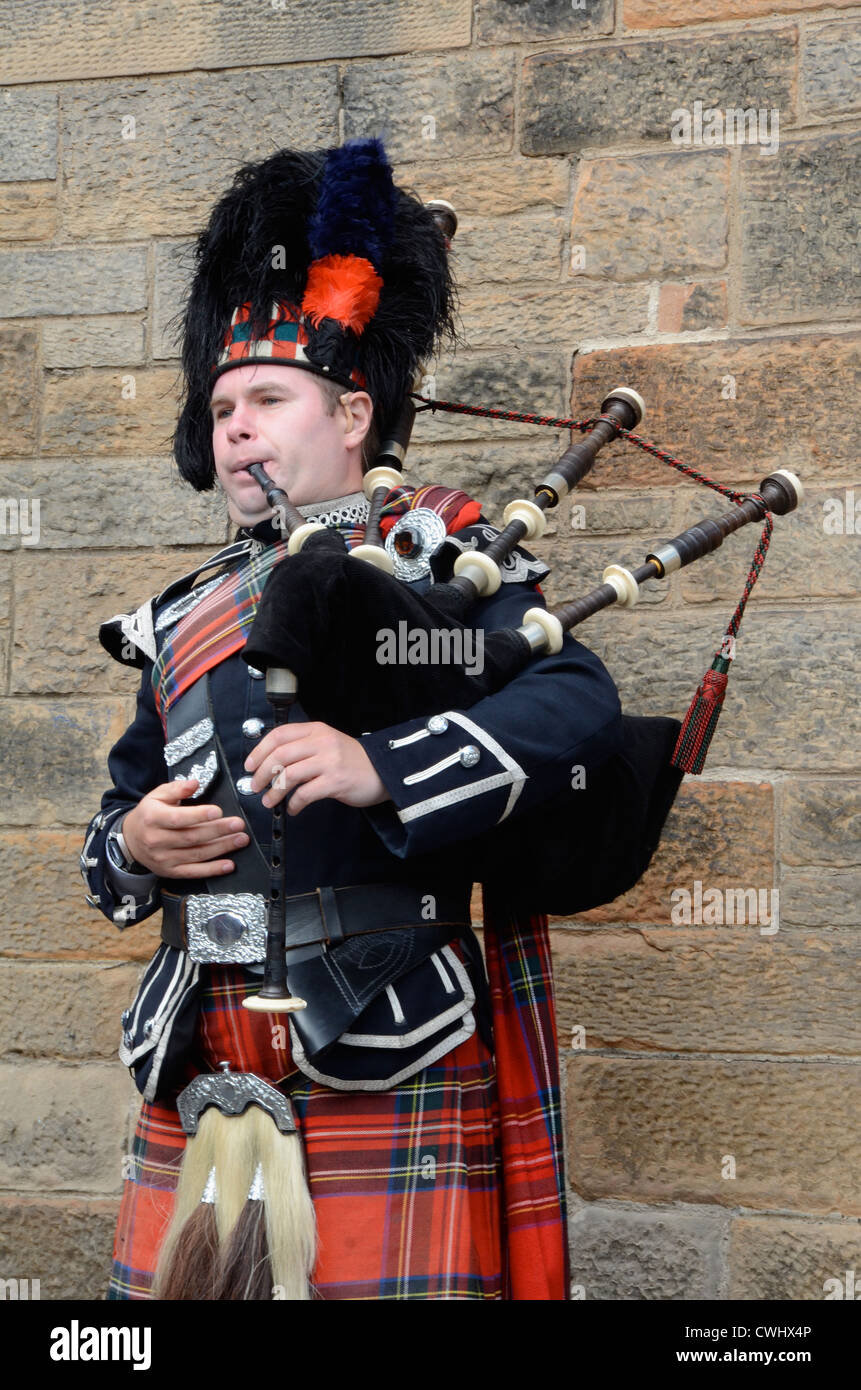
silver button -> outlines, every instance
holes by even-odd
[[[154,1030],[155,1022],[152,1017],[146,1020],[143,1025],[143,1033],[145,1037],[149,1038]]]
[[[121,1023],[124,1029],[127,1028],[130,1021],[131,1015],[130,1010],[126,1009],[128,1010],[123,1011],[121,1018]]]
[[[433,735],[445,734],[449,727],[449,723],[448,719],[441,715],[431,716],[427,722],[426,727],[428,732]]]
[[[258,717],[252,717],[243,721],[242,726],[242,733],[249,738],[259,738],[264,728],[264,720]]]
[[[237,789],[241,795],[248,795],[253,794],[252,783],[252,775],[246,775],[239,778],[236,783]]]
[[[262,671],[248,664],[248,672],[251,677],[255,679],[260,679],[264,678],[265,673]]]
[[[132,1033],[127,1030],[123,1032],[123,1041],[126,1049],[131,1050],[134,1041]]]
[[[468,768],[473,767],[479,762],[481,754],[479,748],[474,745],[467,745],[460,750],[460,762],[463,766]]]

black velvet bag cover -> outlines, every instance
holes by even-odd
[[[349,557],[340,535],[322,532],[309,538],[299,555],[282,560],[268,577],[243,656],[254,667],[285,666],[297,675],[299,698],[307,715],[355,736],[449,708],[466,709],[505,684],[527,664],[530,649],[516,631],[485,634],[483,673],[469,676],[458,665],[386,665],[377,660],[381,631],[405,621],[409,629],[464,628],[462,596],[442,583],[434,586],[433,601],[369,565]],[[587,769],[585,787],[560,793],[536,809],[517,815],[469,843],[468,850],[475,880],[500,889],[518,910],[567,915],[610,902],[636,883],[650,862],[683,774],[669,763],[681,725],[675,719],[622,716],[622,747],[598,769]]]
[[[520,817],[515,816],[475,841],[475,879],[489,885],[518,911],[569,915],[611,902],[636,884],[651,861],[684,773],[669,763],[681,727],[678,720],[660,717],[622,716],[622,747],[598,769],[587,769],[583,788],[566,790]]]
[[[297,675],[300,703],[310,719],[319,720],[355,736],[449,708],[467,708],[505,684],[524,667],[530,653],[526,642],[514,632],[489,633],[485,638],[483,673],[470,676],[455,664],[386,664],[378,660],[384,629],[397,634],[399,623],[406,622],[408,630],[466,630],[456,611],[464,608],[461,595],[443,585],[435,586],[433,603],[398,580],[349,555],[340,536],[323,531],[309,538],[298,555],[286,557],[272,570],[265,585],[242,657],[255,668],[285,667]]]

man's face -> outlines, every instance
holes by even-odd
[[[369,414],[370,398],[363,393],[348,393],[355,412],[352,419],[341,405],[329,416],[322,390],[312,373],[285,364],[252,363],[226,371],[214,384],[211,405],[215,469],[228,500],[231,521],[249,527],[273,514],[260,487],[247,471],[247,463],[259,462],[295,505],[325,500],[362,489],[361,441],[366,431],[360,424]]]

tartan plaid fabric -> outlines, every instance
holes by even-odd
[[[206,672],[245,646],[267,577],[272,569],[287,553],[287,541],[270,544],[258,555],[251,557],[178,623],[165,642],[154,665],[152,679],[155,701],[165,729],[167,711],[180,695]],[[480,506],[461,491],[430,485],[418,489],[398,488],[391,491],[384,504],[381,528],[384,535],[399,516],[418,507],[427,507],[437,512],[445,521],[448,533],[477,521]],[[364,529],[348,524],[338,525],[350,550],[363,540]]]
[[[262,336],[255,339],[251,338],[250,302],[245,303],[235,309],[218,358],[212,369],[213,377],[228,368],[243,362],[270,360],[300,365],[324,375],[317,363],[312,363],[305,350],[308,343],[308,336],[303,319],[297,319],[289,305],[283,301],[274,300],[271,305],[270,321]],[[346,389],[364,389],[366,382],[364,374],[355,365],[349,372],[349,387],[344,383]],[[332,374],[330,379],[338,380],[340,374]]]
[[[190,1062],[188,1077],[230,1058],[235,1067],[288,1083],[303,1139],[321,1242],[315,1284],[324,1299],[456,1299],[567,1300],[569,1281],[556,1035],[547,918],[518,919],[485,895],[484,938],[492,1001],[496,1066],[477,1034],[415,1077],[384,1093],[344,1093],[298,1078],[289,1055],[289,1041],[269,1016],[248,1013],[240,1004],[247,990],[245,973],[234,967],[210,967],[198,1028],[198,1058]],[[126,1181],[116,1236],[109,1299],[148,1299],[159,1245],[168,1222],[185,1138],[174,1106],[144,1103],[134,1140],[134,1175]]]
[[[273,1016],[253,1014],[240,1006],[249,986],[240,967],[210,967],[197,1034],[198,1070],[215,1070],[219,1061],[230,1059],[235,1070],[250,1070],[272,1081],[286,1081],[302,1137],[319,1230],[319,1259],[312,1278],[322,1299],[366,1300],[437,1299],[478,1300],[502,1298],[499,1124],[493,1061],[477,1034],[421,1073],[387,1092],[339,1093],[304,1078],[291,1065],[288,1039]],[[148,1299],[158,1249],[170,1216],[185,1139],[174,1105],[143,1104],[135,1138],[133,1176],[126,1181],[118,1225],[108,1299]]]
[[[546,916],[519,917],[510,911],[502,898],[483,890],[485,956],[491,993],[501,1129],[508,1296],[515,1300],[567,1300],[569,1283],[562,1124],[560,1102],[558,1053],[548,921]]]

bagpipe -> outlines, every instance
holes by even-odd
[[[370,511],[364,544],[348,552],[342,538],[319,523],[308,523],[258,463],[250,466],[288,539],[288,553],[268,578],[243,655],[248,663],[266,672],[266,689],[278,722],[284,722],[297,692],[307,715],[355,736],[446,709],[466,709],[516,678],[535,658],[561,651],[565,634],[605,607],[632,608],[647,580],[664,577],[711,553],[739,528],[760,520],[766,524],[742,602],[683,723],[673,718],[622,716],[619,746],[612,756],[586,771],[585,785],[570,788],[473,839],[465,848],[476,881],[500,890],[519,911],[569,915],[609,902],[632,887],[648,866],[685,771],[700,772],[721,710],[738,624],[770,540],[772,515],[793,511],[803,496],[799,479],[783,469],[768,476],[751,496],[728,492],[736,504],[720,516],[705,519],[655,546],[635,570],[610,563],[597,587],[581,597],[550,607],[528,608],[519,627],[484,633],[482,673],[451,663],[384,665],[377,660],[379,630],[405,622],[410,632],[464,632],[473,606],[499,589],[502,565],[522,541],[538,539],[546,527],[546,514],[588,474],[601,447],[617,437],[629,437],[645,409],[636,391],[621,386],[605,397],[600,415],[536,485],[533,499],[516,499],[504,509],[503,528],[483,551],[462,550],[446,575],[438,564],[432,586],[420,594],[392,576],[393,559],[380,537],[379,516],[385,498],[404,481],[390,461],[403,458],[415,408],[409,399],[393,437],[383,445],[382,462],[364,477]],[[281,846],[285,814],[283,799],[273,810],[273,852],[266,971],[261,992],[245,1001],[248,1008],[269,1011],[302,1007],[287,992]],[[420,548],[422,538],[401,528],[397,542]]]

